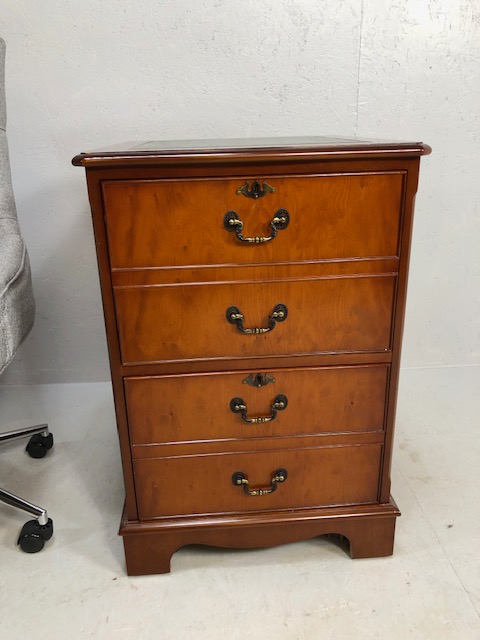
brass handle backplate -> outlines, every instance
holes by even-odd
[[[277,236],[277,232],[286,229],[290,221],[290,217],[288,211],[285,209],[279,209],[269,224],[271,228],[271,235],[263,237],[244,237],[242,233],[244,224],[236,212],[232,210],[227,212],[224,217],[224,227],[229,232],[235,232],[237,237],[241,242],[251,244],[259,244],[271,241]]]
[[[288,317],[288,310],[285,304],[278,304],[274,306],[273,310],[268,319],[269,323],[268,327],[258,328],[245,328],[243,324],[245,317],[236,306],[229,307],[226,311],[226,319],[231,324],[236,324],[239,331],[245,334],[261,334],[269,332],[275,328],[276,322],[282,322]]]
[[[286,469],[280,468],[273,473],[271,480],[271,486],[266,488],[249,489],[249,481],[245,473],[238,471],[232,475],[232,483],[237,486],[243,486],[244,493],[250,496],[260,496],[273,493],[277,489],[277,485],[284,482],[287,478],[288,474]]]
[[[243,399],[238,397],[233,398],[230,402],[230,408],[233,413],[241,413],[241,416],[244,422],[252,424],[266,423],[274,420],[277,416],[277,412],[285,409],[288,405],[288,400],[286,396],[281,394],[276,395],[270,408],[271,412],[270,416],[250,417],[247,416],[248,408]]]

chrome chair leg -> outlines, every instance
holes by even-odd
[[[36,426],[25,427],[6,432],[0,433],[0,445],[6,442],[28,437],[30,438],[26,448],[27,453],[34,458],[41,458],[45,456],[48,450],[52,448],[53,444],[53,436],[49,431],[48,424],[34,425]]]
[[[47,525],[48,521],[48,515],[46,510],[23,499],[1,488],[0,489],[0,502],[4,503],[8,505],[36,516],[37,520],[40,525]]]
[[[0,502],[34,515],[37,519],[26,522],[21,531],[17,543],[26,553],[34,553],[40,551],[53,534],[53,523],[45,509],[15,495],[4,489],[0,488]],[[34,458],[42,458],[53,445],[53,437],[50,432],[47,423],[23,428],[0,433],[0,445],[6,442],[29,437],[29,441],[26,447],[28,454]]]
[[[23,499],[5,490],[0,488],[0,502],[29,513],[36,516],[37,519],[27,521],[22,528],[17,543],[25,553],[35,553],[43,549],[46,541],[50,540],[53,535],[53,521],[49,518],[46,510]]]
[[[9,441],[23,438],[35,435],[40,434],[46,437],[49,435],[49,431],[48,424],[43,424],[29,427],[25,427],[10,431],[0,433],[0,444]]]

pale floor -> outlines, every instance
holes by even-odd
[[[122,505],[122,482],[109,384],[74,384],[0,388],[0,424],[6,428],[48,420],[57,441],[54,450],[43,461],[28,458],[21,443],[7,445],[0,453],[0,485],[47,507],[55,523],[55,536],[40,554],[26,555],[15,546],[16,536],[27,516],[0,505],[0,635],[2,640],[95,638],[100,639],[249,639],[258,640],[321,639],[480,639],[480,581],[480,367],[403,370],[399,398],[392,492],[403,513],[397,524],[395,554],[392,558],[352,561],[339,547],[321,538],[259,551],[227,551],[196,547],[183,549],[175,554],[170,575],[129,578],[125,576],[122,543],[116,534]]]

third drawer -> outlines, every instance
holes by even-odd
[[[372,365],[324,367],[177,375],[171,375],[124,378],[131,443],[138,446],[174,442],[185,442],[331,433],[335,434],[368,431],[379,431],[383,429],[389,369],[387,364]]]

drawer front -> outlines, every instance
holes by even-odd
[[[111,268],[288,262],[351,257],[397,256],[403,188],[403,173],[375,174],[327,175],[312,177],[267,178],[275,191],[255,200],[236,193],[245,182],[245,178],[212,180],[104,181],[102,185]],[[270,237],[272,232],[271,222],[281,208],[287,210],[290,218],[288,226],[278,232],[272,241],[260,243],[244,243],[237,238],[236,233],[227,231],[224,222],[225,213],[234,210],[243,223],[242,236],[247,237]]]
[[[275,369],[268,372],[233,372],[195,375],[169,375],[153,377],[136,377],[124,379],[131,444],[136,445],[147,445],[159,443],[200,441],[325,433],[341,433],[383,430],[388,370],[386,365],[296,369]],[[233,399],[241,399],[246,410],[239,412],[234,409],[239,404]],[[260,417],[268,422],[245,422]],[[251,386],[269,380],[264,386]],[[278,396],[287,398],[278,401]]]
[[[390,341],[395,275],[294,281],[290,280],[258,283],[225,283],[115,288],[115,297],[121,352],[124,364],[131,363],[226,358],[256,357],[306,353],[386,351],[390,349]],[[234,305],[244,317],[243,328],[268,328],[272,324],[269,319],[278,303],[287,306],[288,314],[281,323],[277,320],[269,333],[243,334],[236,325],[227,321],[227,309]]]
[[[165,516],[211,513],[245,512],[278,509],[369,503],[377,502],[382,444],[324,447],[275,451],[135,460],[134,468],[139,514],[140,519],[150,519]],[[277,484],[277,489],[272,493],[256,496],[245,495],[243,486],[235,486],[231,480],[234,473],[242,472],[248,481],[250,489],[269,489],[276,469],[285,469],[288,475],[285,481]]]

